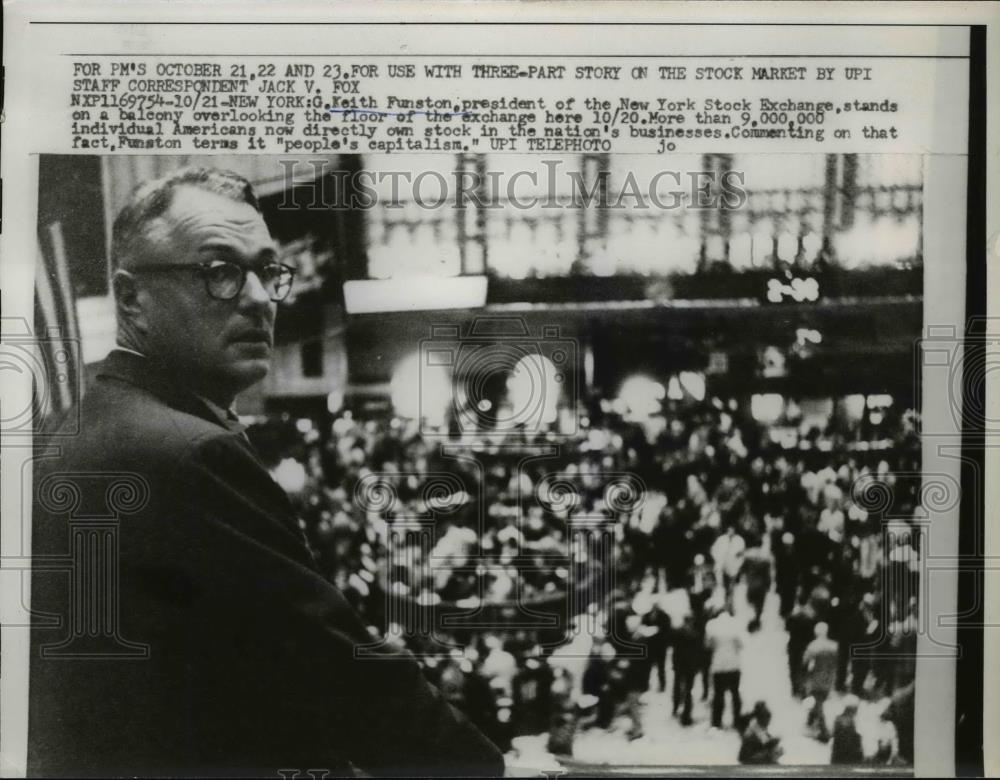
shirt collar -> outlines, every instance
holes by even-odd
[[[120,344],[116,344],[115,348],[117,351],[121,351],[129,353],[135,355],[139,357],[146,358],[147,356],[143,353],[134,349],[124,346]]]
[[[226,409],[204,396],[195,393],[197,398],[203,402],[212,413],[216,415],[226,428],[232,429],[236,426],[240,426],[242,432],[242,426],[239,422],[238,417],[233,408]]]

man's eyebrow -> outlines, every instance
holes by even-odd
[[[211,243],[202,244],[198,249],[198,253],[206,253],[226,255],[233,258],[242,259],[243,255],[237,248],[229,244]],[[272,247],[265,247],[258,252],[254,257],[255,260],[262,261],[274,261],[278,256],[277,248]]]
[[[239,254],[237,249],[229,244],[215,243],[204,243],[198,247],[198,251],[202,253],[210,253],[236,255]]]

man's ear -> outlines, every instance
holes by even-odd
[[[140,293],[136,277],[126,270],[117,269],[112,276],[112,287],[114,294],[118,316],[120,321],[129,323],[141,332],[145,332],[147,328],[146,316],[140,300]]]

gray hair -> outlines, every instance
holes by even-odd
[[[236,202],[246,203],[260,213],[260,204],[250,182],[242,176],[233,171],[201,167],[185,167],[160,178],[142,183],[133,190],[126,204],[117,215],[112,228],[111,257],[113,269],[122,268],[132,259],[147,236],[149,225],[168,210],[173,200],[174,191],[179,187],[189,186],[226,197]]]

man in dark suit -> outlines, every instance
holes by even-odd
[[[856,718],[860,702],[856,696],[849,695],[845,698],[843,711],[835,718],[832,733],[831,764],[863,764],[865,759],[862,738],[857,729]]]
[[[77,437],[53,437],[51,450],[35,464],[33,628],[28,770],[31,775],[277,775],[299,770],[382,775],[503,774],[499,751],[426,681],[412,655],[388,643],[376,643],[338,590],[320,575],[286,496],[261,464],[232,411],[236,395],[267,375],[277,301],[287,296],[293,273],[281,265],[250,184],[235,174],[205,169],[187,169],[140,187],[115,221],[112,244],[119,340],[81,404]],[[88,553],[77,554],[101,525],[104,542],[90,551],[102,561],[94,583],[81,576]],[[73,577],[46,570],[46,562],[73,555],[79,564]],[[61,641],[68,627],[74,642]]]

